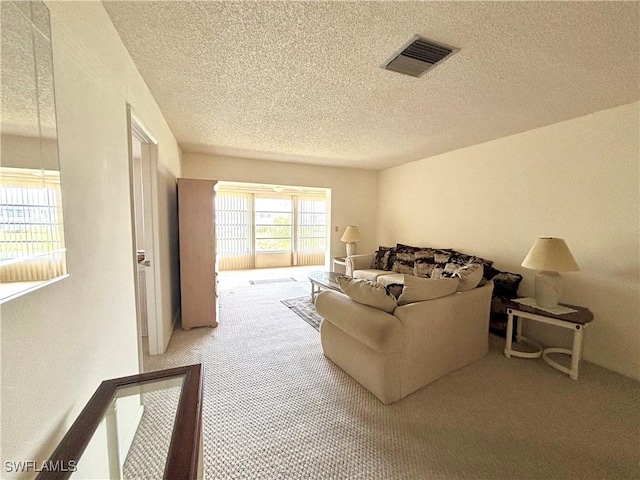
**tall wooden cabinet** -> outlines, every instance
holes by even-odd
[[[217,181],[178,178],[178,202],[180,265],[181,304],[182,328],[187,330],[195,327],[204,326],[217,327],[216,259],[215,244],[215,194],[214,187]]]

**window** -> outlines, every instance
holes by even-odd
[[[253,188],[248,184],[243,184],[237,187],[232,184],[219,185],[216,195],[216,228],[218,269],[223,270],[234,270],[255,268],[259,263],[297,265],[320,265],[324,263],[328,246],[327,235],[328,208],[326,193],[319,189],[311,191],[295,187],[286,188],[289,191],[269,191],[264,188]],[[265,260],[270,254],[274,254],[269,260]],[[277,255],[281,257],[277,260],[273,260]]]
[[[252,194],[229,192],[217,192],[215,199],[216,203],[216,237],[217,241],[216,248],[217,255],[224,256],[233,256],[246,255],[252,253],[251,242],[251,214]]]
[[[288,252],[292,251],[292,202],[290,198],[255,197],[255,237],[256,253]]]
[[[297,231],[298,251],[303,252],[324,252],[326,249],[326,223],[327,225],[326,199],[319,197],[312,197],[308,198],[302,197],[298,197],[298,227]]]
[[[34,281],[47,280],[64,273],[64,245],[61,212],[59,172],[11,168],[3,168],[0,183],[0,254],[1,280],[5,282]]]

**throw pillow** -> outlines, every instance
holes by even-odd
[[[337,280],[342,291],[353,300],[359,303],[383,310],[388,313],[393,313],[397,305],[397,300],[385,287],[369,280],[361,279],[355,279],[345,276],[338,276]]]
[[[390,270],[390,266],[393,262],[389,262],[390,257],[393,251],[393,247],[388,247],[380,246],[378,250],[375,253],[372,269],[383,270]]]
[[[494,283],[494,295],[503,296],[507,298],[516,298],[519,285],[522,280],[522,275],[506,272],[500,272],[491,279]]]
[[[435,256],[444,252],[443,251],[432,248],[422,248],[415,251],[414,258],[414,268],[413,275],[420,277],[429,278],[431,277],[431,273],[436,263]],[[439,260],[443,260],[440,254],[439,256]],[[445,255],[446,256],[445,263],[449,256]]]
[[[415,247],[409,246],[401,244],[397,244],[395,250],[395,259],[391,270],[398,273],[413,275],[415,256],[415,251],[419,249]]]
[[[383,269],[387,271],[392,271],[393,266],[395,262],[396,256],[396,247],[392,247],[389,251],[389,254],[387,258],[386,256],[386,265]]]
[[[442,264],[434,264],[433,268],[430,274],[430,278],[438,279],[441,278],[452,278],[458,269],[462,268],[462,266],[456,263],[450,262]]]
[[[484,269],[484,273],[483,275],[486,280],[490,280],[496,275],[501,272],[497,269],[492,266],[485,266]]]
[[[389,274],[381,275],[377,277],[376,282],[377,283],[387,288],[388,291],[397,299],[401,295],[403,287],[405,275],[393,273],[394,274]]]
[[[455,251],[448,249],[425,248],[415,251],[414,273],[415,276],[426,278],[435,278],[452,277],[459,268],[466,265],[468,262],[455,255]]]
[[[446,296],[455,293],[460,281],[455,278],[443,278],[439,279],[421,278],[410,275],[405,275],[402,293],[398,299],[398,305],[404,305],[416,302],[430,300]]]
[[[472,255],[465,254],[451,249],[452,259],[451,261],[457,263],[461,265],[465,265],[471,263],[482,263],[484,268],[490,267],[493,263],[493,261],[484,259],[483,258]]]
[[[522,279],[521,275],[508,272],[503,272],[491,267],[486,268],[485,277],[494,282],[494,289],[492,295],[490,319],[490,331],[505,338],[506,336],[507,314],[506,302],[510,299],[517,298],[517,293],[518,287]]]
[[[482,263],[472,263],[458,268],[452,276],[454,278],[458,278],[460,281],[457,291],[465,291],[473,289],[477,287],[483,279],[483,273],[484,269]]]
[[[386,286],[386,287],[389,292],[397,299],[399,298],[402,293],[404,285],[401,283],[392,283]]]

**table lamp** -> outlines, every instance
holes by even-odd
[[[559,272],[574,271],[578,271],[579,267],[564,240],[559,238],[542,237],[537,240],[522,263],[523,267],[531,269],[539,270],[535,278],[535,296],[538,306],[548,308],[557,307],[560,295],[560,287],[561,277]]]
[[[361,236],[359,231],[356,226],[348,225],[340,240],[347,243],[346,248],[346,252],[347,256],[355,255],[357,250],[357,246],[355,242],[361,241]]]

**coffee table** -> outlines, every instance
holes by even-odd
[[[308,276],[311,283],[311,300],[314,301],[316,295],[323,289],[338,291],[341,291],[338,283],[337,282],[337,277],[345,274],[334,272],[330,272],[318,271],[316,272],[311,272]]]

